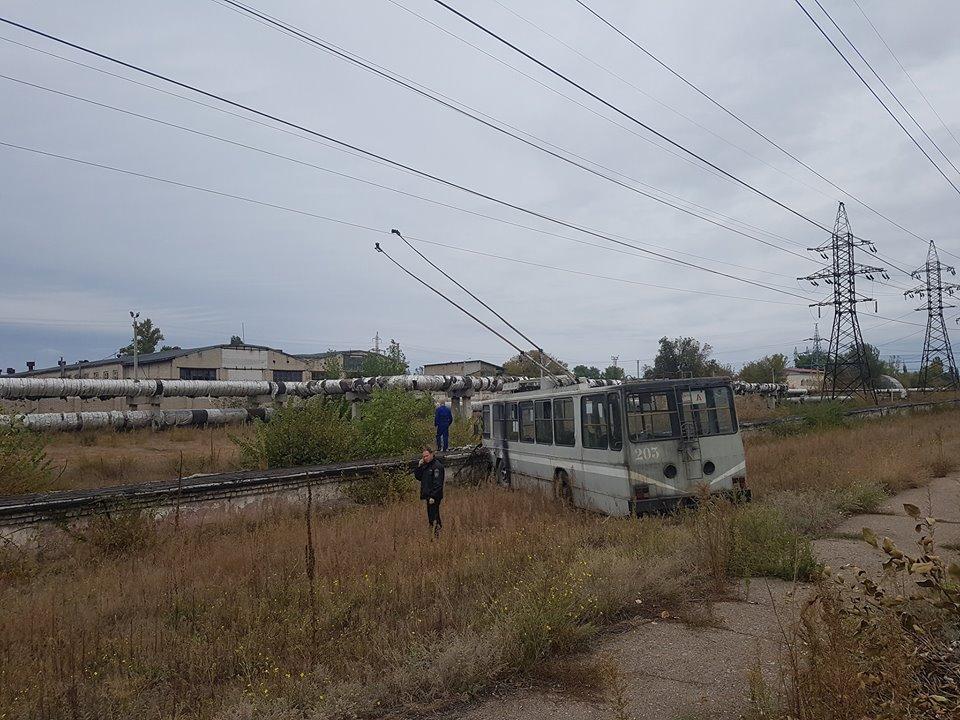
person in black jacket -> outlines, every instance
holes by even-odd
[[[435,457],[432,448],[424,447],[421,459],[413,474],[420,483],[420,499],[427,501],[427,515],[429,524],[434,536],[439,536],[442,525],[440,514],[440,505],[443,495],[445,476],[445,470],[440,460]]]

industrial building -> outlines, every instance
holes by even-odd
[[[785,377],[788,388],[792,390],[802,390],[815,391],[819,392],[823,384],[824,374],[822,370],[791,367],[785,369]]]
[[[364,358],[370,351],[332,351],[316,354],[294,355],[271,347],[249,344],[220,344],[194,348],[179,348],[138,355],[136,378],[133,355],[67,364],[62,362],[55,367],[36,369],[28,362],[28,371],[17,373],[8,368],[6,377],[94,379],[223,380],[264,380],[278,382],[293,382],[328,379],[331,372],[348,375],[359,372]],[[123,402],[116,401],[76,400],[45,399],[35,404],[15,408],[37,412],[123,409]],[[193,400],[164,399],[163,409],[211,407],[211,402],[202,399]]]
[[[495,376],[503,373],[503,367],[483,360],[465,360],[426,364],[423,368],[423,375],[459,375],[476,377],[485,376]]]

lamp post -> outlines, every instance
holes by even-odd
[[[138,339],[137,335],[139,312],[135,313],[130,310],[130,317],[132,318],[133,334],[133,354],[134,358],[133,365],[133,378],[138,380]]]

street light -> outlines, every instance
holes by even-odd
[[[130,311],[130,317],[132,318],[133,334],[133,353],[134,357],[133,370],[133,376],[135,380],[138,379],[138,344],[137,329],[138,325],[137,321],[140,315],[139,312]]]

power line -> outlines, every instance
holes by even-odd
[[[826,232],[831,232],[826,227],[739,177],[715,164],[699,154],[661,132],[592,91],[573,79],[532,55],[510,41],[441,0],[432,0],[437,4],[459,17],[484,33],[523,56],[540,67],[586,94],[610,109],[638,125],[654,135],[721,173],[729,179],[787,211]]]
[[[941,126],[950,136],[960,148],[960,141],[946,123],[943,118],[933,105],[927,96],[914,80],[912,76],[889,45],[879,30],[866,13],[858,0],[853,0],[854,4],[894,60],[929,108],[937,118]]]
[[[960,194],[960,189],[944,172],[941,168],[920,144],[888,106],[851,62],[818,22],[805,7],[800,0],[794,0],[797,5],[839,55],[844,62],[854,73],[900,128],[957,193]]]
[[[668,259],[703,271],[806,300],[803,296],[762,283],[685,261],[681,261],[664,254],[645,249],[631,243],[619,240],[610,235],[593,231],[582,226],[516,204],[446,179],[304,126],[200,88],[177,80],[134,64],[121,60],[0,16],[0,21],[18,28],[99,58],[195,92],[199,94],[328,141],[430,180],[504,206],[519,212],[623,246],[629,247],[649,255]],[[55,157],[54,153],[43,153]]]
[[[864,56],[846,33],[823,6],[820,0],[814,0],[817,5],[844,39],[883,87],[921,132],[952,168],[956,172],[960,173],[957,167],[943,151],[933,138],[931,137],[906,106],[901,102],[899,98],[878,73],[868,59]]]
[[[802,166],[835,189],[898,229],[926,243],[926,239],[909,230],[849,191],[828,178],[738,114],[720,102],[700,87],[651,52],[640,43],[608,19],[596,11],[583,0],[574,0],[583,8],[641,52],[723,112],[741,125]],[[909,271],[904,270],[907,275]]]
[[[737,229],[647,192],[601,172],[584,163],[591,161],[563,148],[547,142],[533,134],[519,129],[454,99],[381,66],[377,65],[354,53],[347,51],[293,25],[235,0],[213,0],[219,4],[232,8],[248,17],[346,61],[475,121],[493,130],[593,175],[662,204],[757,242],[807,260],[807,256]],[[547,144],[582,161],[575,160],[550,149]],[[538,142],[532,141],[516,133],[522,132]],[[659,192],[664,192],[645,183],[640,183]],[[629,177],[634,182],[640,182]]]
[[[383,229],[326,215],[223,191],[105,164],[81,159],[20,145],[0,141],[0,146],[82,165],[170,185],[269,208],[300,215],[357,229],[384,235],[391,234]],[[690,288],[678,288],[596,275],[594,277],[676,291],[746,300],[756,302],[797,305],[793,303],[728,295]],[[419,238],[411,238],[417,241],[456,249],[482,255],[487,254]],[[541,267],[584,275],[589,274],[545,265]],[[526,264],[530,264],[526,261],[489,254],[489,256]]]
[[[0,78],[32,88],[158,124],[260,153],[290,162],[428,203],[533,232],[589,246],[635,256],[641,255],[581,240],[459,206],[339,171],[320,165],[206,132],[144,114],[118,107],[0,73]],[[671,251],[678,254],[757,273],[785,277],[792,276],[686,252],[651,243],[633,240],[639,244]],[[363,158],[364,156],[340,149],[334,145],[307,137],[204,103],[199,103],[204,106],[272,129],[276,129],[302,139],[312,140],[330,148]],[[166,92],[159,88],[115,75],[118,79],[124,79],[160,92]],[[683,262],[672,260],[657,260],[679,265]],[[173,93],[166,93],[185,100],[192,99]],[[390,168],[387,163],[372,161]],[[89,69],[101,70],[95,67],[83,65]],[[623,236],[613,235],[623,240]]]

